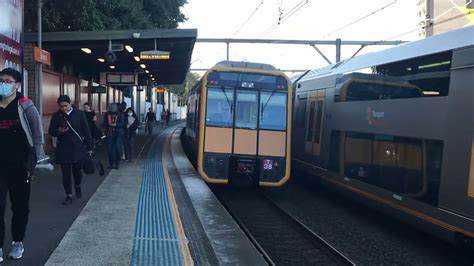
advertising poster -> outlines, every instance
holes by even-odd
[[[24,0],[0,0],[0,69],[3,69],[7,67],[11,67],[21,71],[22,59],[22,38],[23,16],[23,10]]]

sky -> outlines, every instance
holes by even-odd
[[[417,0],[263,0],[190,0],[181,10],[188,19],[178,27],[183,29],[196,28],[198,32],[198,38],[288,39],[297,40],[334,40],[338,38],[345,40],[364,40],[369,41],[392,40],[414,40],[419,38],[416,30],[420,21],[418,14]],[[327,65],[326,61],[309,45],[246,44],[230,44],[230,60],[269,63],[280,69],[314,69]],[[220,44],[196,43],[191,62],[191,68],[210,68],[218,62],[226,59],[226,44]],[[333,63],[335,60],[335,46],[317,46]],[[342,59],[350,57],[360,47],[356,46],[343,46],[341,52]],[[386,46],[376,46],[363,49],[359,54],[389,48]],[[277,23],[280,17],[280,24]]]

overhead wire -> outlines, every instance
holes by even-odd
[[[393,0],[392,2],[372,12],[349,23],[327,34],[320,38],[321,39],[327,38],[328,37],[332,35],[357,23],[377,13],[394,4],[399,0]]]
[[[267,28],[264,32],[262,32],[259,36],[265,35],[271,32],[272,31],[297,12],[303,7],[307,4],[308,4],[309,0],[303,0],[300,2],[292,8],[288,12],[284,14],[281,12],[281,8],[279,8],[279,10],[280,12],[278,21],[273,24]]]
[[[249,16],[242,24],[234,34],[235,37],[240,31],[254,15],[263,4],[264,2],[264,0],[262,0],[259,4],[255,9]]]
[[[436,20],[431,20],[431,23],[422,27],[422,29],[432,28],[432,27],[441,25],[442,24],[458,19],[470,14],[470,13],[471,12],[467,11],[455,16],[454,16],[441,20],[437,23]],[[392,36],[379,41],[376,41],[372,43],[368,44],[369,45],[373,45],[398,38],[402,37],[420,30],[420,26],[411,30]],[[469,0],[471,1],[467,2],[465,6],[466,6],[472,2],[474,0]],[[438,16],[439,20],[440,16]]]

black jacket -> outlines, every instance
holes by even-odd
[[[90,131],[86,117],[83,111],[73,109],[73,111],[68,115],[60,111],[53,114],[49,129],[49,134],[52,136],[57,137],[56,156],[56,162],[61,164],[78,162],[84,158],[86,154],[86,150],[92,150],[93,144]],[[83,140],[83,143],[66,122],[66,119]],[[64,133],[59,132],[59,127],[67,127],[70,129]]]
[[[129,138],[135,137],[136,135],[136,129],[137,131],[139,124],[138,119],[136,116],[134,117],[135,119],[131,126],[128,128],[126,128],[126,136]],[[126,124],[128,124],[128,118],[127,116],[127,120]]]

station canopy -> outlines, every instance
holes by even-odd
[[[138,74],[138,85],[158,85],[181,84],[184,80],[189,69],[192,53],[197,36],[197,29],[159,29],[157,30],[129,30],[82,32],[46,32],[42,34],[42,48],[50,53],[54,68],[63,72],[79,75],[86,79],[91,78],[99,82],[100,73],[114,72]],[[37,33],[25,33],[25,43],[37,43]],[[67,69],[72,66],[72,70]]]

